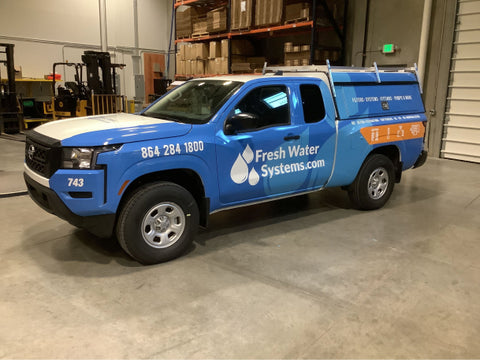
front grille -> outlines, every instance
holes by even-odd
[[[25,152],[25,161],[28,167],[35,172],[45,177],[50,178],[53,174],[59,167],[61,154],[61,149],[57,147],[50,147],[39,143],[27,137],[26,141]]]

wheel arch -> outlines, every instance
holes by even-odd
[[[135,190],[144,185],[151,183],[162,181],[174,183],[184,188],[192,194],[198,205],[200,216],[200,225],[207,226],[210,203],[209,198],[205,198],[205,187],[199,174],[193,170],[181,168],[183,169],[180,169],[163,170],[142,175],[131,182],[125,190],[120,201],[119,208],[123,206],[125,202]]]
[[[385,156],[389,158],[392,162],[394,166],[395,174],[395,182],[399,183],[401,179],[402,171],[403,166],[401,158],[401,152],[399,148],[395,145],[387,145],[385,146],[378,147],[372,150],[365,159],[365,160],[373,154],[380,154]]]

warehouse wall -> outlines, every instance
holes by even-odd
[[[349,2],[348,22],[347,29],[346,64],[358,66],[370,66],[374,61],[379,65],[402,65],[411,66],[418,61],[418,56],[424,1],[420,0],[358,0]],[[383,44],[393,44],[399,49],[393,54],[384,54],[381,52]]]
[[[99,0],[0,0],[0,43],[15,43],[15,64],[22,66],[23,76],[39,78],[51,72],[53,63],[66,61],[79,63],[84,50],[100,50]],[[112,62],[127,64],[126,68],[120,71],[122,93],[130,98],[134,97],[134,88],[132,58],[134,47],[134,21],[133,0],[106,0],[107,10],[107,34],[109,50],[112,55]],[[138,0],[139,47],[142,52],[156,52],[165,53],[168,48],[168,35],[170,31],[171,8],[172,4],[170,0]]]
[[[369,66],[375,61],[380,65],[403,65],[411,66],[418,61],[418,57],[424,0],[356,0],[349,3],[346,50],[346,65],[362,66],[362,57],[364,66]],[[432,10],[423,90],[423,94],[428,122],[426,143],[430,156],[439,158],[443,133],[443,121],[448,87],[451,56],[454,32],[456,0],[434,0]],[[384,55],[379,50],[384,43],[392,43],[398,46],[401,50],[391,55]]]

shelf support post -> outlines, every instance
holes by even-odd
[[[342,48],[345,46],[344,41],[344,37],[331,11],[326,2],[326,0],[320,0],[321,5],[324,9],[325,13],[333,28],[336,34],[340,40],[342,44]]]
[[[312,3],[312,20],[313,22],[311,32],[310,54],[310,65],[313,65],[315,60],[315,51],[317,40],[317,25],[316,27],[317,19],[317,14],[316,10],[317,6],[317,0],[313,0]]]

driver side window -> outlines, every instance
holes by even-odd
[[[287,87],[283,85],[276,85],[274,86],[265,86],[257,88],[248,93],[237,105],[234,109],[231,120],[236,131],[240,132],[251,131],[272,126],[290,124],[290,118]]]

